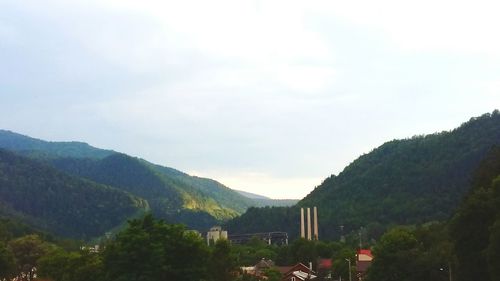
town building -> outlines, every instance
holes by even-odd
[[[213,226],[207,233],[207,237],[206,235],[207,241],[207,245],[212,245],[220,239],[228,239],[228,232],[224,230],[223,231],[221,226]]]
[[[373,256],[370,249],[361,249],[357,251],[356,264],[356,269],[358,280],[363,280],[369,267],[370,267],[373,259]]]

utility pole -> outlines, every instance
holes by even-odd
[[[451,262],[449,262],[448,265],[449,281],[452,281],[452,275]]]
[[[349,269],[348,267],[349,273],[349,281],[352,281],[351,270],[351,264],[350,257],[348,260],[347,258],[345,259],[348,263]]]

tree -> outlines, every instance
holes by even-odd
[[[37,266],[37,260],[45,254],[47,253],[51,246],[50,244],[44,241],[37,235],[34,234],[25,236],[12,240],[8,243],[8,247],[13,254],[16,262],[16,268],[17,266],[16,274],[20,274],[23,273],[28,274],[30,279],[33,277],[33,268]]]
[[[202,280],[206,275],[206,265],[208,257],[208,251],[202,239],[195,234],[186,231],[183,226],[167,224],[163,221],[155,220],[151,215],[147,215],[142,219],[132,220],[126,229],[118,234],[115,240],[110,242],[103,253],[103,263],[105,280],[126,281],[151,281],[174,280]]]
[[[500,280],[500,268],[499,264],[500,258],[500,216],[491,229],[490,239],[490,243],[487,249],[487,257],[489,268],[489,272],[491,280]]]
[[[7,248],[5,244],[1,243],[0,244],[0,279],[1,279],[5,278],[11,280],[8,278],[12,277],[15,267],[14,257],[10,250]]]
[[[270,268],[264,271],[264,275],[268,278],[267,281],[278,281],[282,280],[282,275],[279,270],[278,270],[274,268]]]
[[[291,254],[293,258],[294,263],[300,262],[308,266],[310,262],[316,263],[316,260],[318,256],[316,251],[315,242],[301,238],[294,241],[291,246]]]
[[[92,280],[97,281],[102,280],[103,274],[102,262],[99,254],[90,252],[86,250],[78,252],[67,252],[59,248],[50,251],[45,255],[41,257],[38,261],[39,266],[38,273],[41,277],[49,278],[56,281],[81,281]]]
[[[353,269],[355,258],[355,251],[348,247],[344,247],[334,253],[332,257],[333,262],[332,264],[333,272],[333,276],[339,277],[340,275],[344,280],[348,280],[349,272],[350,270],[353,277],[355,273]],[[350,258],[351,262],[351,268],[349,268],[349,263],[345,260]]]
[[[235,259],[231,254],[230,246],[229,242],[225,239],[219,239],[215,244],[214,248],[211,255],[210,261],[208,265],[210,277],[212,281],[230,281],[234,279],[234,274],[237,267]]]
[[[473,178],[473,186],[472,190],[462,203],[452,220],[450,227],[450,231],[452,235],[454,244],[454,249],[457,255],[458,264],[456,277],[459,281],[476,280],[488,281],[493,270],[489,264],[488,255],[495,255],[487,248],[495,248],[495,238],[492,239],[491,232],[495,232],[494,223],[500,216],[500,176],[500,148],[497,147],[492,149],[489,155],[482,161]],[[490,254],[485,254],[488,250]]]
[[[402,281],[409,280],[414,273],[415,268],[412,267],[419,254],[418,249],[418,242],[414,234],[409,230],[405,228],[394,228],[382,236],[381,239],[374,249],[374,254],[375,258],[369,270],[368,276],[368,280]]]
[[[38,263],[38,275],[45,278],[49,278],[54,280],[59,281],[63,280],[68,268],[69,261],[73,259],[75,254],[73,253],[69,253],[60,248],[55,248],[50,251],[43,256],[39,258]]]

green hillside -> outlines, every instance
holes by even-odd
[[[457,258],[456,275],[460,281],[473,280],[500,280],[500,274],[499,262],[500,252],[500,147],[495,147],[482,162],[472,179],[472,189],[461,204],[453,218],[450,225],[451,236],[454,243],[454,248]]]
[[[496,111],[473,119],[454,130],[425,136],[416,136],[409,139],[391,141],[358,158],[343,170],[338,176],[332,175],[294,207],[287,211],[277,208],[274,212],[270,209],[254,209],[229,223],[227,228],[233,232],[251,232],[277,230],[288,231],[292,236],[297,235],[299,227],[298,216],[300,206],[319,206],[320,237],[340,237],[340,226],[344,225],[344,232],[356,230],[360,227],[365,227],[370,231],[393,224],[413,224],[446,219],[450,216],[468,190],[471,173],[493,145],[500,144],[500,114]],[[285,218],[274,215],[275,212],[288,213],[295,218]],[[251,223],[259,218],[274,219],[265,223]],[[264,230],[263,225],[274,227]]]
[[[0,148],[31,156],[32,157],[41,157],[45,158],[50,157],[66,157],[89,158],[96,158],[100,159],[115,153],[114,151],[94,148],[86,143],[80,142],[49,142],[33,138],[5,130],[0,130]]]
[[[251,202],[240,200],[239,196],[234,196],[235,192],[215,181],[193,177],[171,169],[151,164],[143,160],[122,154],[114,154],[101,160],[93,159],[59,158],[51,160],[54,167],[71,174],[118,188],[145,199],[149,202],[152,212],[157,216],[173,222],[180,222],[197,229],[204,230],[223,220],[232,218],[245,211]]]
[[[299,199],[272,199],[268,197],[256,194],[243,191],[239,190],[234,190],[236,191],[240,194],[246,197],[252,199],[255,203],[256,201],[256,207],[281,207],[292,206],[298,203]]]
[[[4,217],[10,217],[41,229],[58,235],[76,238],[86,238],[95,237],[103,234],[107,231],[122,224],[129,218],[139,213],[143,213],[147,208],[146,202],[129,194],[110,187],[67,175],[51,167],[27,158],[18,156],[13,153],[0,149],[0,214]]]
[[[103,150],[78,142],[49,142],[32,138],[8,131],[0,130],[0,147],[44,162],[66,173],[120,189],[147,200],[153,213],[157,216],[173,222],[183,223],[194,229],[205,230],[214,225],[243,213],[249,206],[259,206],[257,202],[243,196],[214,180],[191,176],[174,169],[153,164],[144,160],[109,150]]]

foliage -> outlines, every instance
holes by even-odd
[[[217,281],[230,281],[234,279],[234,274],[237,268],[236,259],[231,253],[230,245],[228,240],[221,239],[216,242],[212,251],[210,259],[208,265],[208,269],[210,280]]]
[[[264,272],[264,274],[268,279],[266,280],[271,281],[278,281],[282,280],[282,275],[277,269],[271,268],[270,269],[266,269]]]
[[[299,262],[307,265],[311,262],[315,264],[318,256],[315,245],[315,242],[301,238],[294,241],[291,245],[291,251],[293,263],[297,263]]]
[[[358,229],[363,226],[380,224],[378,228],[370,228],[370,238],[378,239],[381,231],[391,225],[400,224],[419,224],[431,221],[442,221],[448,219],[469,190],[471,174],[493,145],[500,144],[500,114],[496,111],[473,119],[452,131],[423,136],[416,136],[409,139],[391,141],[358,158],[343,170],[339,175],[328,178],[296,206],[289,208],[265,208],[257,209],[251,208],[243,215],[229,222],[227,227],[231,232],[246,233],[269,231],[287,231],[292,239],[296,238],[299,232],[299,207],[308,207],[317,206],[319,211],[319,238],[339,239],[341,235],[340,226],[344,226],[344,234]]]
[[[30,225],[61,235],[77,238],[86,238],[101,235],[108,230],[121,224],[128,218],[145,209],[145,202],[119,190],[67,175],[34,160],[19,156],[7,151],[0,149],[0,213],[8,217],[13,217],[18,221],[22,221]]]
[[[487,257],[488,266],[491,280],[500,280],[500,268],[499,264],[500,258],[500,217],[496,221],[490,229],[489,245],[486,251]]]
[[[442,225],[434,225],[426,227],[420,227],[414,230],[400,227],[392,229],[382,236],[381,240],[376,245],[373,252],[375,256],[373,263],[368,272],[368,281],[376,280],[399,281],[407,281],[428,280],[443,281],[448,280],[448,276],[447,272],[452,259],[451,249],[451,245],[446,234],[446,228]]]
[[[23,273],[29,274],[32,278],[34,271],[33,273],[33,269],[37,266],[38,259],[47,253],[51,245],[42,240],[38,235],[34,234],[25,236],[9,241],[8,247],[14,257],[16,268],[16,274],[19,275]]]
[[[498,280],[499,275],[498,268],[498,252],[499,248],[498,243],[499,236],[498,223],[500,220],[500,147],[495,147],[486,158],[482,162],[475,174],[473,182],[473,188],[458,210],[451,223],[451,229],[454,245],[454,249],[457,255],[458,263],[457,272],[458,280]]]
[[[109,150],[99,149],[80,142],[49,142],[32,138],[0,129],[0,147],[41,161],[71,175],[120,189],[146,200],[148,205],[156,216],[172,222],[183,223],[192,228],[204,231],[214,225],[243,213],[249,206],[258,206],[258,202],[241,195],[216,181],[209,179],[191,176],[171,168],[153,164],[143,160]],[[39,221],[36,217],[33,221]],[[50,229],[52,225],[46,225]]]
[[[193,177],[173,169],[152,164],[146,161],[123,154],[116,153],[103,159],[57,158],[50,161],[51,165],[67,173],[121,189],[139,197],[146,199],[154,215],[172,222],[186,224],[188,227],[203,231],[223,220],[235,217],[253,203],[244,197],[215,181],[203,178]]]
[[[42,257],[38,261],[38,274],[43,277],[58,281],[81,281],[92,280],[97,281],[102,280],[103,272],[103,266],[99,254],[87,251],[73,252],[67,252],[57,247]]]
[[[187,231],[180,225],[169,225],[162,221],[155,220],[149,215],[140,220],[133,220],[129,222],[129,227],[117,235],[116,239],[107,245],[103,255],[103,262],[105,270],[105,280],[130,281],[179,280],[200,280],[206,276],[206,265],[209,254],[203,240],[192,233]]]
[[[0,130],[0,148],[2,148],[34,157],[40,157],[44,158],[49,157],[66,157],[89,158],[104,158],[114,153],[113,151],[94,148],[85,143],[79,142],[49,142],[33,138],[4,130]]]
[[[353,277],[355,273],[354,267],[355,263],[355,252],[352,248],[348,247],[344,247],[334,252],[332,258],[333,262],[332,267],[332,275],[335,277],[342,277],[342,279],[347,280],[349,275],[350,270]],[[349,264],[347,260],[351,260],[351,268],[349,268]]]
[[[15,270],[15,262],[14,257],[11,251],[6,246],[4,243],[0,242],[0,279],[4,278],[8,279],[12,277]]]

